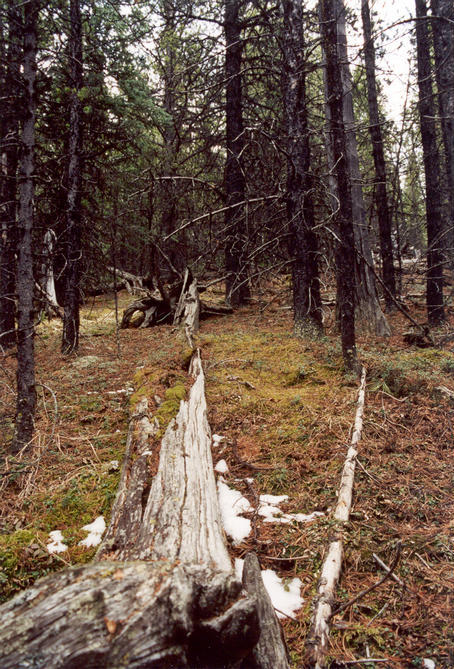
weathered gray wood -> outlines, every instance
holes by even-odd
[[[94,564],[70,569],[43,579],[0,608],[0,666],[4,669],[20,667],[77,669],[112,667],[212,669],[237,666],[251,651],[260,636],[256,597],[245,592],[233,573],[222,527],[211,454],[211,435],[207,417],[202,364],[198,351],[192,359],[190,372],[195,378],[188,401],[182,401],[178,415],[170,424],[162,441],[159,467],[148,494],[148,475],[149,438],[155,430],[146,399],[140,400],[131,419],[125,462],[109,529]]]
[[[211,433],[206,414],[205,383],[200,355],[198,351],[193,357],[190,370],[195,379],[187,402],[182,402],[176,419],[170,424],[162,441],[159,468],[153,481],[139,536],[135,556],[141,559],[163,559],[178,560],[184,563],[203,563],[227,572],[231,572],[231,562],[227,551],[218,501],[211,452]]]
[[[259,563],[255,553],[248,553],[245,559],[243,569],[243,587],[249,594],[257,596],[257,608],[260,631],[260,637],[251,654],[242,664],[242,669],[288,669],[290,665],[285,641],[281,627],[270,598],[264,586]]]
[[[178,566],[166,561],[161,563],[129,562],[102,562],[67,570],[43,579],[2,607],[0,634],[0,664],[3,669],[15,669],[29,667],[36,669],[99,669],[104,667],[161,669],[173,667],[210,668],[232,666],[257,639],[257,620],[254,600],[241,597],[239,584],[232,575],[214,575],[204,566]]]
[[[143,507],[143,498],[149,476],[148,471],[148,459],[151,454],[149,438],[155,435],[159,429],[159,424],[148,416],[148,398],[141,398],[136,405],[130,420],[124,460],[117,495],[112,510],[110,523],[102,543],[97,553],[97,559],[111,558],[122,560],[131,553],[131,549],[135,544],[142,523]]]

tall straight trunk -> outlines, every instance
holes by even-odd
[[[447,220],[446,241],[445,246],[452,264],[454,257],[454,6],[452,0],[431,0],[432,13],[435,17],[431,22],[434,45],[434,49],[438,95],[444,150],[444,164],[446,176],[446,193],[448,213]]]
[[[0,347],[7,348],[16,343],[15,320],[16,266],[15,258],[17,238],[16,224],[17,210],[17,177],[19,134],[19,118],[21,38],[21,15],[17,5],[10,1],[8,8],[8,48],[3,51],[5,66],[3,72],[1,88],[4,92],[1,113],[1,150],[0,231]]]
[[[294,316],[294,330],[297,335],[307,335],[319,334],[322,329],[322,317],[318,260],[318,240],[314,230],[314,208],[311,194],[312,180],[309,172],[310,160],[310,150],[307,119],[306,96],[305,53],[302,0],[282,0],[284,22],[283,47],[284,55],[284,103],[287,140],[287,212],[290,234],[290,248],[293,255],[292,278]]]
[[[226,83],[226,147],[227,153],[224,176],[226,203],[225,223],[227,234],[225,249],[225,263],[228,276],[226,283],[226,301],[236,306],[246,303],[250,297],[245,262],[247,238],[244,201],[246,188],[243,163],[244,135],[242,104],[242,77],[241,73],[242,55],[241,25],[239,14],[240,0],[225,0],[224,26],[226,47],[225,61]]]
[[[356,371],[357,365],[355,338],[354,272],[354,242],[353,219],[352,190],[347,155],[346,130],[344,126],[343,98],[344,92],[341,77],[341,68],[338,49],[336,0],[320,0],[320,25],[326,64],[326,80],[328,95],[327,102],[330,114],[329,122],[330,140],[334,162],[334,173],[336,180],[338,199],[338,207],[334,216],[338,241],[336,251],[337,296],[344,364],[347,370]]]
[[[69,150],[67,206],[66,215],[67,237],[67,271],[64,304],[64,318],[62,338],[62,352],[67,354],[77,350],[79,341],[80,307],[81,249],[81,196],[82,174],[82,104],[79,93],[83,85],[82,42],[82,27],[79,0],[70,0],[70,40],[69,44],[70,58],[70,74],[71,96],[69,126]]]
[[[39,0],[29,0],[23,4],[24,17],[23,68],[23,116],[20,152],[18,234],[17,289],[18,303],[17,310],[18,320],[17,349],[17,402],[16,431],[11,451],[16,452],[28,444],[32,438],[34,426],[34,416],[36,404],[34,347],[34,330],[33,307],[34,285],[32,249],[32,238],[34,219],[33,205],[34,195],[35,145],[36,90],[37,21],[39,10]]]
[[[343,0],[335,0],[334,7],[334,16],[336,20],[337,30],[338,57],[343,92],[343,119],[346,136],[347,163],[350,175],[355,246],[356,252],[354,256],[355,280],[355,307],[358,322],[366,329],[370,330],[380,336],[386,336],[390,334],[390,329],[380,305],[376,284],[369,235],[369,230],[367,225],[356,137],[356,126],[353,108],[352,85],[352,78],[349,66],[346,31],[346,12]],[[328,145],[328,159],[332,170],[335,164]],[[336,208],[338,195],[334,184],[333,194]],[[329,122],[330,109],[327,105],[327,117]]]
[[[177,93],[180,83],[181,76],[178,71],[177,62],[177,45],[175,37],[178,25],[174,1],[162,0],[162,13],[164,25],[160,40],[162,44],[162,56],[163,68],[162,73],[164,89],[163,106],[168,115],[169,120],[164,127],[163,134],[163,156],[161,169],[164,176],[170,177],[176,174],[176,166],[181,142],[179,133],[177,129]],[[172,281],[176,279],[178,274],[182,278],[186,264],[185,254],[184,231],[179,233],[178,240],[174,237],[166,240],[156,251],[157,271],[163,281]],[[172,179],[161,180],[159,189],[161,206],[160,231],[162,238],[168,237],[178,227],[179,213],[177,180]]]
[[[375,49],[372,33],[370,12],[368,0],[362,0],[361,8],[364,39],[364,54],[366,73],[369,116],[369,129],[372,145],[372,149],[375,171],[375,196],[379,229],[380,248],[381,252],[383,281],[385,288],[385,302],[388,312],[396,307],[393,300],[396,296],[396,288],[392,246],[391,231],[392,223],[388,201],[386,168],[384,153],[384,148],[378,104],[376,80]]]
[[[428,320],[430,325],[437,325],[443,322],[445,318],[443,299],[443,262],[441,218],[442,214],[440,171],[440,162],[435,121],[435,108],[432,81],[432,73],[428,29],[427,12],[425,0],[415,0],[416,10],[416,36],[419,101],[418,106],[419,110],[426,188],[427,255],[427,286],[426,293]]]

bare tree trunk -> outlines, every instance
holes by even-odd
[[[432,14],[436,17],[431,22],[434,46],[436,80],[438,89],[438,95],[444,150],[446,181],[446,186],[445,190],[448,210],[445,248],[452,263],[454,259],[454,8],[452,0],[431,0]]]
[[[330,111],[330,139],[333,156],[338,198],[338,207],[334,217],[338,241],[336,251],[337,297],[344,363],[347,370],[357,371],[355,335],[354,274],[354,241],[352,199],[352,192],[347,157],[346,132],[344,125],[343,100],[344,92],[341,77],[341,69],[337,44],[337,19],[336,0],[320,0],[320,26],[326,61],[326,80],[328,95],[327,103]]]
[[[24,112],[21,141],[21,150],[19,176],[18,252],[17,271],[18,322],[17,377],[17,405],[16,428],[12,449],[15,453],[29,443],[33,435],[36,400],[35,378],[33,305],[34,285],[32,247],[32,236],[34,221],[33,201],[34,197],[35,143],[36,89],[37,22],[39,10],[39,0],[28,0],[24,5],[24,42],[23,65],[24,100]]]
[[[70,125],[68,180],[67,215],[66,219],[67,229],[67,272],[64,305],[64,320],[62,338],[62,352],[67,354],[77,350],[79,341],[80,307],[81,249],[81,196],[82,174],[82,102],[78,94],[83,87],[82,38],[82,27],[79,0],[70,0],[70,75],[72,92],[71,97],[69,127]]]
[[[226,77],[226,145],[227,153],[224,177],[227,210],[225,214],[225,222],[227,233],[225,248],[225,256],[226,272],[229,276],[226,282],[226,301],[234,306],[239,306],[247,302],[250,296],[246,270],[244,266],[246,254],[247,237],[244,202],[246,189],[243,164],[244,136],[242,105],[242,77],[241,73],[242,55],[241,25],[239,17],[240,0],[225,0],[225,11],[224,26],[226,45],[225,65]]]
[[[355,308],[358,322],[366,329],[370,330],[380,336],[386,336],[390,334],[390,328],[380,306],[373,267],[373,260],[370,245],[369,232],[366,221],[365,210],[362,188],[362,178],[360,172],[356,136],[356,127],[353,110],[352,82],[348,58],[345,15],[345,9],[343,0],[336,0],[334,8],[337,27],[338,55],[343,91],[343,120],[346,136],[347,162],[351,186],[352,204],[352,211],[354,226],[354,239],[356,252],[353,259],[355,272]],[[331,188],[334,182],[333,198],[335,209],[340,195],[336,192],[335,180],[331,180]],[[335,164],[330,147],[328,147],[328,159],[332,170]],[[327,105],[327,118],[329,124],[329,105]]]
[[[170,177],[175,175],[176,161],[180,148],[180,140],[177,128],[177,95],[178,83],[180,76],[177,69],[177,46],[175,42],[175,32],[177,28],[177,18],[175,14],[175,3],[170,0],[162,0],[162,11],[164,26],[161,36],[162,48],[162,74],[164,87],[163,106],[169,118],[163,129],[163,158],[162,171],[165,176]],[[178,276],[182,277],[186,263],[182,249],[183,245],[181,237],[185,233],[181,231],[179,241],[172,237],[160,243],[157,258],[158,274],[163,281],[174,281]],[[164,239],[178,228],[179,207],[178,202],[178,189],[176,180],[169,178],[161,181],[159,190],[161,199],[160,236]]]
[[[437,325],[445,321],[445,316],[443,300],[443,267],[444,255],[442,249],[442,236],[441,222],[442,208],[440,186],[440,163],[435,122],[435,109],[432,82],[432,74],[428,28],[426,4],[425,0],[415,0],[416,12],[416,40],[418,71],[419,101],[419,109],[426,187],[427,255],[427,288],[426,292],[428,319],[430,325]]]
[[[312,186],[309,170],[310,162],[310,151],[307,120],[306,97],[305,52],[302,0],[283,0],[284,29],[283,40],[284,64],[284,103],[287,138],[287,214],[290,232],[290,249],[294,259],[292,266],[292,279],[295,335],[318,334],[322,331],[322,318],[318,262],[318,242],[314,227],[314,210],[311,192]]]
[[[8,6],[8,48],[3,51],[5,65],[3,73],[2,90],[5,92],[0,111],[1,119],[1,180],[0,205],[0,346],[6,348],[12,346],[16,343],[15,320],[16,266],[15,258],[17,238],[16,224],[17,210],[17,177],[19,134],[19,98],[21,43],[21,15],[18,7],[11,1]]]
[[[366,71],[370,128],[369,129],[372,145],[372,149],[375,171],[375,197],[377,210],[382,266],[383,282],[386,289],[384,297],[387,310],[391,311],[395,309],[396,287],[391,235],[392,224],[387,192],[387,180],[383,140],[378,106],[375,67],[375,48],[372,33],[370,13],[368,0],[362,0],[362,19],[364,38],[364,55]]]

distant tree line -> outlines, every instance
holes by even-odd
[[[257,282],[270,273],[291,273],[295,335],[317,337],[323,330],[321,277],[332,274],[337,284],[337,318],[346,370],[357,370],[355,335],[358,325],[384,337],[390,333],[386,313],[400,307],[402,256],[411,249],[426,253],[427,316],[430,327],[445,322],[444,268],[453,264],[454,216],[454,10],[451,0],[415,0],[413,82],[417,82],[418,98],[407,95],[400,128],[384,114],[383,91],[377,71],[377,52],[387,48],[382,18],[371,15],[368,0],[361,2],[362,67],[350,67],[346,25],[355,18],[343,0],[321,0],[313,11],[301,0],[149,0],[59,0],[0,0],[0,344],[3,354],[17,354],[17,391],[16,432],[10,451],[17,452],[32,440],[35,409],[34,340],[35,327],[44,312],[63,317],[62,353],[78,352],[79,310],[85,296],[113,284],[112,271],[127,271],[161,284],[175,282],[189,266],[195,275],[225,276],[225,301],[236,308],[247,303]],[[48,292],[49,271],[55,279],[56,293]]]

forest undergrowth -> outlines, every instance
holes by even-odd
[[[431,658],[437,667],[454,667],[454,462],[453,401],[439,386],[454,390],[454,354],[450,349],[418,348],[405,344],[402,334],[408,328],[401,313],[390,316],[393,336],[385,341],[366,334],[358,336],[358,354],[368,373],[363,435],[360,443],[351,521],[347,527],[343,571],[337,595],[339,603],[347,602],[384,575],[373,554],[390,566],[399,542],[403,545],[393,577],[333,618],[330,654],[331,667],[355,665],[353,661],[364,660],[359,666],[418,667]],[[198,339],[206,372],[208,411],[212,432],[222,437],[213,448],[214,463],[224,458],[230,470],[223,476],[256,507],[260,494],[289,495],[281,510],[285,513],[324,513],[307,523],[267,523],[251,512],[252,533],[232,549],[232,557],[242,558],[250,549],[257,552],[263,569],[271,568],[287,579],[300,578],[304,607],[284,624],[293,667],[306,667],[306,645],[318,574],[330,541],[331,517],[355,413],[358,385],[355,378],[344,375],[338,336],[332,325],[320,340],[303,340],[292,337],[289,285],[278,278],[267,285],[263,295],[233,315],[203,321]],[[2,398],[0,412],[4,441],[1,447],[0,512],[0,582],[2,602],[50,571],[91,560],[96,549],[78,545],[86,535],[81,527],[103,514],[107,522],[117,486],[126,437],[129,407],[141,393],[147,392],[155,412],[166,398],[167,413],[161,409],[162,430],[173,414],[181,390],[187,383],[187,353],[170,325],[120,331],[117,343],[113,299],[103,295],[86,304],[82,313],[80,349],[77,356],[64,356],[58,351],[62,325],[56,320],[40,324],[36,338],[39,406],[32,449],[15,457],[6,456],[14,418],[14,357],[5,357],[1,363]],[[61,530],[69,550],[55,555],[48,554],[49,531]],[[416,301],[410,311],[417,320],[424,321],[423,307]],[[221,286],[210,288],[210,298],[222,300]],[[120,309],[132,299],[125,293],[120,293]]]

